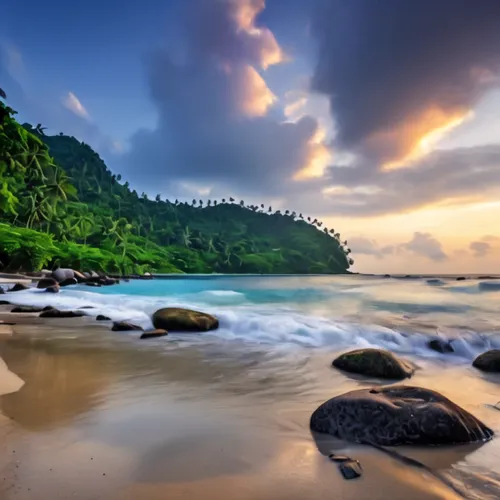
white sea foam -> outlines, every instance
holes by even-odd
[[[60,294],[51,294],[36,290],[22,291],[7,295],[12,303],[42,306],[50,305],[62,309],[73,309],[85,306],[94,307],[83,311],[92,317],[102,313],[114,320],[128,320],[147,328],[152,328],[151,316],[158,308],[172,306],[192,308],[214,314],[220,319],[220,328],[208,335],[229,340],[235,340],[273,346],[315,348],[344,349],[356,347],[376,347],[411,355],[440,358],[458,362],[473,359],[478,353],[500,345],[500,333],[487,336],[471,332],[456,339],[452,332],[442,338],[453,340],[454,354],[441,355],[429,349],[427,345],[430,338],[428,334],[414,332],[410,334],[379,325],[340,321],[326,317],[303,313],[288,304],[257,304],[247,301],[244,293],[228,290],[211,290],[193,293],[162,296],[148,296],[90,292],[77,287],[64,289]]]

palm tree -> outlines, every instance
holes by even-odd
[[[241,207],[244,207],[245,205],[245,204],[244,200],[241,200],[239,204],[240,204]]]
[[[5,91],[1,88],[0,89],[0,98],[5,99],[7,98]]]
[[[161,195],[159,194],[157,194],[155,198],[155,200],[157,203],[161,202]]]
[[[218,204],[217,200],[214,200],[213,203],[214,206],[217,206],[217,202]]]
[[[311,218],[309,215],[307,218],[308,222],[311,222]]]
[[[69,178],[62,168],[55,166],[57,167],[51,169],[46,190],[47,197],[51,199],[55,205],[61,200],[66,202],[70,197],[76,197],[76,190]]]
[[[260,207],[262,209],[264,209],[265,205],[264,207],[264,204],[261,204]]]
[[[3,182],[2,186],[0,190],[0,209],[1,213],[6,215],[8,214],[17,215],[16,208],[17,204],[19,203],[19,199],[9,190],[7,182]]]
[[[301,219],[303,219],[303,215],[301,212],[299,215],[300,220]]]
[[[234,198],[230,197],[229,200],[230,203],[232,203],[236,200]]]
[[[41,127],[43,126],[39,123],[38,123],[35,128],[35,132],[41,135],[45,135],[44,130],[46,130],[46,127]]]
[[[332,236],[335,232],[334,229],[330,229],[329,232]]]
[[[268,213],[271,213],[272,212],[272,208],[273,207],[269,206],[268,211]]]
[[[226,199],[224,197],[222,200],[223,205],[224,204],[226,203]]]
[[[199,207],[202,208],[203,206],[203,201],[201,200],[199,200]]]
[[[188,248],[191,246],[191,242],[192,236],[188,226],[186,226],[185,229],[182,234],[182,241],[184,245]]]
[[[207,199],[207,206],[210,207],[212,203],[213,202],[209,199],[208,201]]]
[[[196,201],[194,198],[192,201],[192,206],[194,207],[196,205]]]

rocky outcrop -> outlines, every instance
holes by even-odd
[[[346,441],[384,446],[415,445],[446,445],[471,443],[489,440],[493,435],[493,431],[468,412],[437,392],[423,388],[400,385],[380,388],[355,390],[333,398],[321,405],[311,416],[310,427],[314,432],[325,433]]]
[[[9,305],[12,303],[6,300],[0,300],[0,305]]]
[[[61,287],[64,287],[78,284],[78,282],[76,278],[67,278],[59,283],[60,288]]]
[[[104,315],[100,314],[98,316],[97,314],[96,320],[99,321],[109,321],[112,319]]]
[[[168,335],[168,331],[161,329],[157,329],[153,330],[150,330],[143,333],[140,338],[143,339],[153,338],[162,337]]]
[[[81,317],[85,314],[81,311],[66,310],[62,311],[57,309],[52,308],[44,311],[38,317],[45,318],[70,318]]]
[[[332,366],[345,371],[379,378],[399,380],[410,377],[414,371],[414,367],[408,362],[398,359],[393,353],[383,350],[366,348],[368,349],[358,349],[341,355],[332,362]]]
[[[219,325],[218,319],[210,314],[192,310],[180,308],[164,308],[155,312],[152,319],[155,329],[163,329],[168,331],[187,332],[202,332],[217,329]]]
[[[450,341],[445,340],[441,339],[432,339],[427,344],[429,348],[437,352],[442,353],[450,353],[454,352],[454,349]]]
[[[112,331],[141,331],[144,329],[143,328],[137,325],[131,323],[125,322],[114,322],[113,324]]]
[[[493,349],[481,354],[475,358],[473,362],[473,366],[478,369],[487,372],[500,373],[500,349]]]
[[[47,278],[43,278],[38,281],[37,286],[38,289],[45,289],[49,287],[51,287],[55,285],[58,285],[58,282],[53,278],[49,278],[51,277]]]
[[[22,283],[15,283],[13,287],[8,290],[10,292],[14,292],[28,290],[29,288],[30,287]]]

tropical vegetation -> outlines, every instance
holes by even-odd
[[[155,272],[160,273],[344,273],[353,264],[347,242],[342,242],[339,233],[325,227],[321,221],[294,212],[275,210],[270,206],[250,205],[229,196],[220,200],[193,200],[189,202],[164,199],[159,195],[152,201],[145,193],[139,194],[109,170],[98,154],[88,145],[64,134],[48,136],[41,125],[20,124],[15,118],[16,112],[5,103],[6,94],[0,88],[0,266],[7,270],[35,270],[58,265],[87,270],[127,273]]]

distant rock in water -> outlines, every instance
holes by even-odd
[[[96,320],[99,321],[109,321],[112,319],[104,315],[100,314],[98,316],[97,314]]]
[[[85,314],[81,311],[72,311],[74,310],[62,311],[57,309],[52,308],[44,311],[38,317],[45,318],[70,318],[81,317]]]
[[[141,331],[144,329],[143,328],[137,325],[131,323],[125,322],[114,322],[113,324],[112,331]]]
[[[28,290],[29,288],[30,287],[22,283],[16,283],[12,288],[8,290],[10,292],[14,292]]]
[[[58,285],[58,282],[53,278],[43,278],[38,281],[37,286],[38,289],[46,289],[55,285]]]
[[[153,316],[153,324],[156,329],[163,329],[168,331],[187,332],[202,332],[217,329],[219,325],[218,319],[211,315],[202,312],[180,308],[164,308],[155,312]]]
[[[168,335],[168,331],[161,329],[157,329],[153,330],[150,330],[143,333],[140,338],[142,339],[155,338],[164,336]]]
[[[445,445],[475,443],[491,439],[493,432],[474,416],[437,392],[423,388],[400,385],[380,388],[355,390],[333,398],[321,405],[311,416],[310,427],[314,432],[325,433],[346,441],[384,446],[417,445]]]
[[[441,339],[432,339],[427,344],[429,348],[440,353],[450,353],[454,352],[454,349],[450,341],[445,340]]]
[[[467,278],[462,276],[463,277],[458,277],[457,276],[456,281],[462,281],[467,280]]]
[[[479,355],[473,362],[473,366],[478,369],[483,371],[488,372],[500,373],[500,349],[493,349]]]
[[[332,365],[337,368],[348,372],[381,378],[398,380],[411,377],[415,369],[410,363],[399,359],[391,352],[383,350],[367,348],[368,349],[360,349],[348,352],[341,355],[332,362]]]

